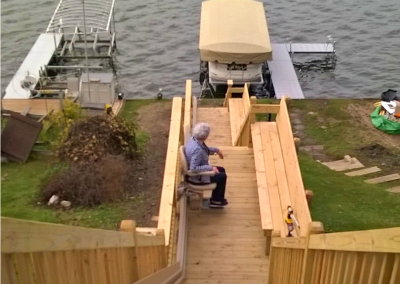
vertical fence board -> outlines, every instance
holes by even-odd
[[[329,251],[323,251],[322,261],[321,266],[321,274],[320,283],[325,283],[325,281],[327,277],[327,266],[328,258]]]
[[[310,282],[314,284],[319,283],[322,273],[322,264],[324,251],[320,250],[316,250],[315,253],[315,258],[314,262],[315,266],[312,276],[312,281]]]
[[[342,252],[337,252],[337,269],[335,274],[335,272],[331,273],[333,274],[332,281],[333,279],[332,283],[338,284],[342,284],[343,283],[344,269],[344,258],[349,254]],[[335,275],[337,275],[336,277],[335,279]]]
[[[360,274],[360,283],[368,283],[369,271],[371,268],[372,261],[373,255],[372,253],[364,253],[364,254],[361,271]]]
[[[18,282],[16,275],[16,272],[14,268],[14,260],[13,255],[9,254],[1,254],[1,283],[17,284]]]
[[[96,258],[96,263],[98,267],[98,270],[96,271],[98,275],[97,280],[98,278],[99,284],[107,284],[106,266],[104,256],[104,249],[98,249],[100,250],[96,250],[95,253],[94,257]],[[126,250],[130,250],[130,248],[125,248]],[[129,266],[128,269],[131,269]]]
[[[17,269],[17,275],[19,282],[19,284],[29,284],[34,283],[34,278],[33,265],[31,261],[30,254],[28,253],[19,253],[15,254],[15,261]]]
[[[343,283],[351,283],[351,282],[353,267],[355,267],[356,255],[356,253],[354,252],[349,252],[345,262],[345,267],[343,279]]]
[[[371,266],[369,270],[368,280],[368,284],[374,284],[378,283],[379,279],[379,275],[380,271],[383,261],[383,254],[381,253],[374,253],[372,257],[372,261]]]
[[[47,283],[46,281],[46,277],[44,272],[45,270],[45,262],[44,258],[43,253],[32,253],[32,257],[33,267],[36,279],[36,283],[39,284],[43,284]]]
[[[390,284],[396,284],[400,283],[400,254],[396,254],[395,257],[393,268],[390,280]]]
[[[394,254],[392,254],[386,253],[384,257],[381,269],[379,278],[378,283],[379,284],[389,283],[391,275],[391,272],[393,268],[394,260]]]
[[[352,272],[351,283],[359,283],[361,270],[362,265],[363,261],[363,257],[364,253],[357,252],[356,255],[356,259],[355,259],[353,268]]]

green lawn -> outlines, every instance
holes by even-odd
[[[327,232],[338,231],[348,231],[383,228],[400,226],[400,194],[390,193],[384,190],[390,186],[386,184],[371,185],[364,182],[365,177],[349,177],[341,172],[336,172],[317,162],[307,155],[302,154],[299,159],[305,188],[312,190],[314,194],[311,208],[311,212],[313,221],[322,221]]]
[[[38,196],[43,179],[49,177],[49,172],[53,172],[55,167],[59,165],[56,159],[52,157],[31,154],[28,161],[24,164],[12,163],[2,164],[1,169],[1,216],[47,222],[59,223],[89,227],[112,229],[116,229],[121,220],[125,217],[128,210],[132,202],[140,202],[140,200],[132,200],[128,202],[112,204],[105,204],[92,209],[78,208],[74,208],[71,210],[57,210],[51,209],[45,204],[38,204]],[[120,116],[134,121],[140,107],[150,104],[155,100],[136,100],[134,101],[126,101]],[[138,129],[137,132],[137,142],[140,150],[143,150],[149,137],[148,134]]]
[[[38,196],[42,180],[47,175],[47,171],[51,171],[57,164],[54,158],[33,155],[29,158],[28,162],[24,164],[12,163],[2,165],[1,215],[3,216],[31,220],[47,222],[60,223],[90,227],[116,229],[124,214],[124,204],[108,205],[103,205],[93,209],[75,208],[71,210],[57,210],[51,209],[45,204],[38,204],[39,201]]]

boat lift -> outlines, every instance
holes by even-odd
[[[280,99],[284,96],[294,99],[305,99],[304,95],[297,77],[295,69],[293,65],[293,59],[295,54],[323,54],[335,56],[336,52],[336,41],[329,35],[327,42],[322,44],[316,43],[292,43],[292,42],[280,44],[272,44],[272,60],[267,61],[268,66],[275,94],[275,99]],[[207,78],[204,79],[201,90],[200,98],[203,98],[206,92],[211,94],[213,98],[216,96],[216,92],[210,83]]]

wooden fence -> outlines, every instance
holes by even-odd
[[[271,246],[269,277],[269,283],[279,284],[300,283],[304,284],[325,283],[340,284],[344,283],[375,284],[391,284],[400,283],[400,228],[337,233],[322,234],[323,229],[319,222],[310,224],[309,236],[300,238],[281,238],[273,236]]]
[[[177,231],[179,224],[179,214],[177,206],[177,190],[182,179],[179,151],[179,147],[185,143],[190,136],[191,126],[196,122],[196,114],[197,102],[195,97],[192,97],[192,84],[191,80],[186,80],[186,91],[184,109],[182,98],[177,97],[173,98],[172,110],[166,161],[164,175],[161,197],[158,221],[158,228],[165,231],[165,241],[168,251],[168,263],[172,264],[176,261],[177,241]]]
[[[112,231],[29,221],[9,218],[2,218],[1,255],[1,282],[8,284],[33,284],[59,284],[68,283],[81,284],[102,284],[123,283],[130,284],[165,267],[166,263],[164,240],[163,232],[159,231],[154,236],[147,233],[137,233],[133,222],[131,232]]]

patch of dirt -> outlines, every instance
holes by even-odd
[[[387,148],[392,148],[400,150],[400,135],[391,135],[383,132],[377,129],[372,125],[370,116],[374,109],[372,104],[369,102],[364,104],[348,104],[348,110],[351,116],[359,122],[367,131],[364,132],[366,141],[379,141],[379,145],[380,144]]]
[[[124,219],[132,219],[136,221],[138,226],[143,226],[148,227],[156,224],[151,220],[152,216],[158,216],[159,206],[164,172],[166,153],[167,153],[168,137],[172,104],[165,102],[158,102],[140,108],[135,123],[142,130],[149,134],[149,139],[147,142],[145,151],[138,160],[134,161],[136,170],[129,173],[129,175],[134,187],[138,188],[143,193],[140,197],[135,199],[130,206],[128,214]]]
[[[398,168],[400,165],[400,156],[392,151],[388,149],[377,143],[375,143],[356,149],[356,150],[360,152],[365,156],[371,159],[377,159],[381,160],[384,164],[386,166],[392,169],[394,168]]]
[[[354,149],[347,154],[353,155],[362,161],[365,166],[380,166],[384,171],[391,172],[398,169],[400,165],[400,156],[398,153],[400,149],[400,136],[387,134],[375,128],[371,122],[370,115],[373,110],[373,102],[369,101],[359,101],[348,104],[347,111],[352,117],[354,127],[357,127],[356,134],[360,141],[358,149],[356,145]],[[307,112],[299,109],[292,109],[290,114],[295,136],[300,137],[302,146],[308,146],[315,145],[316,142],[313,137],[307,136],[304,130],[296,130],[296,124],[302,125],[307,115]],[[326,155],[324,150],[314,150],[308,153],[313,156],[315,160],[328,161],[333,158]],[[332,117],[324,118],[315,113],[318,123],[327,122],[331,125],[343,122]],[[326,104],[323,100],[317,102],[322,108]],[[349,126],[353,123],[350,119]],[[310,112],[308,115],[315,115]],[[363,148],[359,146],[364,145]]]

